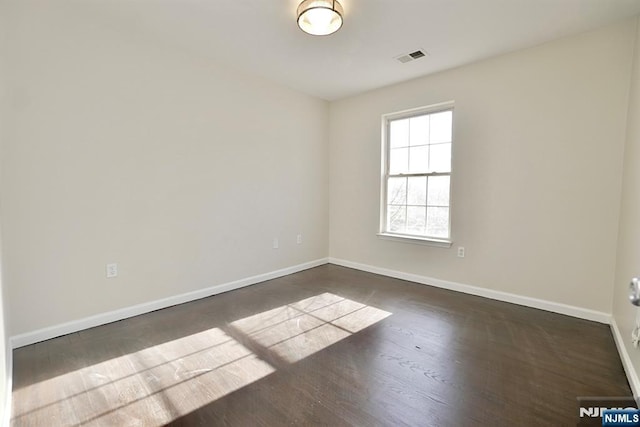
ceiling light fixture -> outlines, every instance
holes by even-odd
[[[309,34],[314,35],[328,35],[334,33],[340,29],[343,23],[343,9],[340,3],[336,0],[304,0],[299,5],[297,11],[297,22],[300,29]]]

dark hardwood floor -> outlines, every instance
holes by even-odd
[[[76,333],[15,350],[12,424],[42,426],[75,425],[134,426],[184,425],[275,426],[281,425],[368,426],[540,426],[577,425],[579,396],[632,396],[609,327],[601,324],[366,273],[330,264],[264,283]]]

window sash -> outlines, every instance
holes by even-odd
[[[427,176],[425,177],[434,176],[451,176],[451,172],[426,172],[424,173],[410,173],[402,174],[404,173],[396,174],[388,174],[384,175],[388,178],[399,177],[420,177]]]
[[[388,182],[390,178],[404,177],[441,176],[446,176],[450,177],[452,173],[432,173],[430,174],[413,174],[387,175],[384,182],[382,214],[381,233],[386,234],[399,236],[414,237],[430,240],[439,241],[449,241],[451,238],[451,181],[449,184],[449,203],[446,205],[431,205],[427,204],[423,205],[409,204],[411,203],[393,204],[388,202]],[[390,231],[388,225],[388,209],[392,206],[410,207],[439,208],[448,208],[447,225],[447,236],[439,236],[431,235],[426,233],[426,223],[425,225],[425,234],[414,234],[406,231],[402,232],[394,231]]]

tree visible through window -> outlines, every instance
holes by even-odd
[[[445,240],[450,239],[450,191],[453,111],[450,104],[447,109],[430,110],[426,109],[406,115],[399,116],[393,115],[385,118],[385,143],[383,195],[383,210],[382,233]]]

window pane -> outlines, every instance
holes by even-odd
[[[390,148],[407,147],[409,144],[409,119],[404,119],[402,120],[395,120],[390,122]]]
[[[426,207],[417,207],[407,206],[407,219],[406,232],[411,234],[415,234],[424,235],[425,230],[426,214]]]
[[[429,140],[429,118],[428,114],[423,116],[414,117],[410,119],[410,145],[413,146],[420,145],[424,145],[428,144]]]
[[[425,206],[426,204],[427,177],[408,177],[407,204],[412,205],[420,205]]]
[[[427,205],[432,206],[449,206],[450,178],[449,176],[434,176],[428,178],[428,192]]]
[[[429,162],[429,172],[451,172],[451,143],[444,144],[430,145]]]
[[[427,214],[426,235],[433,237],[448,238],[448,222],[449,208],[437,207],[427,207]]]
[[[407,178],[401,178],[393,177],[388,179],[388,187],[387,204],[392,205],[406,205],[407,189]]]
[[[391,232],[405,232],[406,216],[406,206],[387,206],[387,230]]]
[[[430,117],[430,144],[445,142],[452,142],[452,111],[445,111],[433,114]]]
[[[390,156],[389,173],[391,174],[408,173],[408,162],[409,148],[396,148],[390,150]]]
[[[424,173],[428,171],[428,166],[429,146],[413,147],[409,148],[409,173]]]

